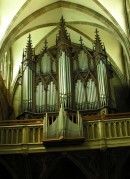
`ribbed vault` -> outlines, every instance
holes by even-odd
[[[6,86],[12,94],[14,84],[18,74],[19,68],[21,64],[23,50],[26,46],[27,38],[30,32],[34,49],[37,55],[43,47],[44,41],[46,38],[48,41],[48,47],[54,46],[55,42],[56,35],[58,32],[59,22],[62,15],[66,21],[67,30],[71,37],[71,41],[75,43],[79,43],[80,35],[83,39],[83,43],[89,48],[91,49],[94,47],[92,45],[95,37],[95,33],[96,27],[98,30],[102,41],[105,45],[109,60],[112,65],[116,75],[119,79],[119,83],[125,84],[129,84],[129,60],[130,56],[129,47],[129,30],[128,30],[130,22],[129,17],[129,10],[130,2],[126,0],[119,0],[113,1],[101,0],[81,1],[80,4],[78,0],[58,0],[40,1],[36,3],[35,0],[21,0],[20,3],[16,3],[14,0],[10,2],[7,0],[1,0],[0,4],[1,9],[0,34],[1,34],[0,41],[0,68]]]

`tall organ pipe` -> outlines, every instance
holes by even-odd
[[[71,82],[70,69],[70,61],[69,56],[68,58],[65,52],[61,52],[61,55],[59,59],[59,84],[60,82],[59,86],[60,92],[59,90],[60,96],[60,103],[63,103],[64,108],[65,107],[69,107],[70,105],[70,101],[69,97],[70,99],[71,89],[71,84],[70,86]]]
[[[28,96],[28,67],[27,65],[23,75],[23,108],[26,112],[27,108]]]
[[[100,98],[100,102],[101,106],[106,105],[107,105],[108,92],[108,88],[107,77],[106,67],[102,61],[101,60],[97,67],[98,76],[99,90]]]

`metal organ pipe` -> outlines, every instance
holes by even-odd
[[[87,83],[87,87],[86,91],[87,99],[88,107],[89,109],[93,109],[96,108],[97,96],[97,91],[95,83],[92,79],[89,79]]]
[[[76,87],[77,95],[77,108],[79,108],[80,104],[79,106],[80,101],[78,100],[80,100],[79,95],[80,97],[80,90],[81,86],[80,85],[80,81],[78,79],[77,84],[77,89]]]
[[[55,83],[54,85],[52,80],[48,86],[47,97],[47,103],[48,109],[50,112],[54,111],[55,108],[54,107],[56,104],[56,92]]]
[[[27,110],[27,106],[28,94],[28,67],[27,65],[23,75],[23,108],[25,112]]]
[[[41,106],[42,94],[42,82],[40,82],[39,85],[39,110],[41,113]]]
[[[44,100],[44,86],[42,82],[41,83],[41,112],[43,112]]]
[[[84,109],[85,105],[85,95],[86,97],[85,92],[85,88],[82,82],[80,81],[82,80],[78,80],[76,84],[75,91],[75,101],[77,105],[77,109]]]
[[[79,100],[80,110],[81,108],[81,100],[82,88],[82,82],[80,80],[80,87],[79,96]]]
[[[87,85],[87,97],[88,101],[86,102],[88,102],[88,106],[89,106],[90,96],[90,84],[88,80]]]
[[[108,105],[108,94],[109,96],[108,91],[108,84],[107,73],[106,68],[104,68],[105,80],[105,85],[106,97],[106,105]]]
[[[51,93],[50,95],[51,97],[50,103],[51,109],[53,105],[53,83],[52,81],[50,85],[51,89],[51,91],[50,89]],[[52,108],[51,110],[52,112]]]
[[[80,101],[81,105],[81,109],[83,109],[84,99],[84,86],[82,82],[81,91],[81,103]]]
[[[63,86],[62,81],[63,83],[62,74],[62,68],[61,61],[61,57],[60,55],[59,62],[59,87],[60,101],[61,105],[62,103],[62,90]]]
[[[62,52],[62,62],[61,60],[62,64],[63,73],[62,77],[63,83],[63,96],[64,94],[63,99],[65,97],[66,91],[66,75],[65,74],[66,70],[65,66],[66,68],[65,62],[66,58],[65,60],[65,52]]]
[[[82,95],[81,97],[82,93],[82,81],[80,84],[80,88],[79,99],[80,109],[82,109]]]
[[[91,105],[91,109],[93,109],[94,96],[94,84],[91,78],[91,101],[90,99]]]
[[[36,90],[36,112],[39,112],[39,85],[37,85]]]
[[[26,111],[31,111],[32,109],[32,92],[33,88],[32,81],[32,71],[29,67],[28,65],[27,65],[24,70],[23,75],[23,89],[22,94],[23,92],[22,96],[23,110]]]
[[[102,61],[100,60],[99,64],[97,65],[98,79],[99,87],[100,101],[100,105],[102,106],[107,105],[108,93],[108,89],[107,76],[106,67]]]
[[[97,96],[96,90],[96,86],[94,81],[93,84],[94,88],[93,97],[93,107],[95,110],[97,101],[97,97],[96,94]]]
[[[81,87],[82,83],[80,82],[79,95],[79,105],[81,110],[81,95],[82,85]]]
[[[69,58],[68,59],[68,64],[69,68],[68,66],[69,70],[69,77],[68,75],[69,81],[69,91],[70,95],[69,100],[70,98],[70,103],[69,104],[71,108],[71,101],[72,103],[71,98],[71,77],[70,68],[71,70]]]
[[[33,80],[32,77],[32,71],[33,70],[29,69],[29,79],[30,87],[30,91],[29,104],[29,109],[32,110],[32,92],[33,88],[32,81]]]
[[[70,102],[71,94],[71,82],[70,67],[70,60],[68,56],[67,56],[65,52],[61,52],[61,55],[59,59],[59,82],[60,88],[59,86],[60,92],[59,90],[60,96],[60,102],[62,105],[62,102],[65,108],[70,106],[71,104],[70,105],[71,101]]]
[[[41,83],[43,82],[39,82],[39,83],[36,88],[36,108],[37,112],[44,112],[45,110],[45,98],[46,92],[45,94],[44,84]]]
[[[89,99],[90,108],[91,110],[91,104],[92,98],[91,100],[92,96],[92,82],[90,78],[89,82],[90,88],[90,101]]]
[[[56,96],[55,91],[55,87],[52,81],[52,111],[54,111],[55,99],[55,94]]]
[[[43,111],[45,111],[46,107],[46,92],[44,88],[44,84],[43,87],[43,107],[44,107]]]

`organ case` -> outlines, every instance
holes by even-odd
[[[99,35],[99,33],[96,29],[95,35],[95,39],[92,50],[87,48],[83,43],[81,36],[79,44],[74,44],[71,40],[66,27],[64,20],[62,16],[59,26],[59,30],[58,34],[56,38],[56,43],[55,47],[48,48],[46,39],[45,44],[40,54],[35,55],[35,51],[32,46],[31,37],[29,33],[29,38],[27,44],[26,49],[23,54],[22,65],[20,72],[21,84],[21,89],[20,93],[21,99],[20,101],[18,114],[17,119],[25,119],[42,118],[46,113],[58,113],[58,112],[62,105],[65,110],[69,112],[74,112],[79,111],[82,116],[88,113],[94,114],[98,114],[103,108],[107,108],[108,110],[113,108],[113,104],[111,96],[110,80],[112,77],[112,68],[110,63],[107,59],[107,54],[104,46],[101,41]],[[19,82],[15,84],[18,86]]]

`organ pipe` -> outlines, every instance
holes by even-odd
[[[102,63],[101,59],[97,67],[98,80],[99,92],[100,100],[100,104],[101,106],[108,105],[107,103],[108,93],[108,88],[107,79],[107,75],[106,68],[103,62]]]
[[[60,83],[59,87],[60,99],[60,103],[62,103],[63,104],[65,108],[70,106],[71,104],[70,105],[71,101],[70,102],[71,94],[71,82],[70,67],[70,60],[68,56],[67,56],[65,52],[64,53],[62,50],[61,55],[59,59],[59,83]]]

